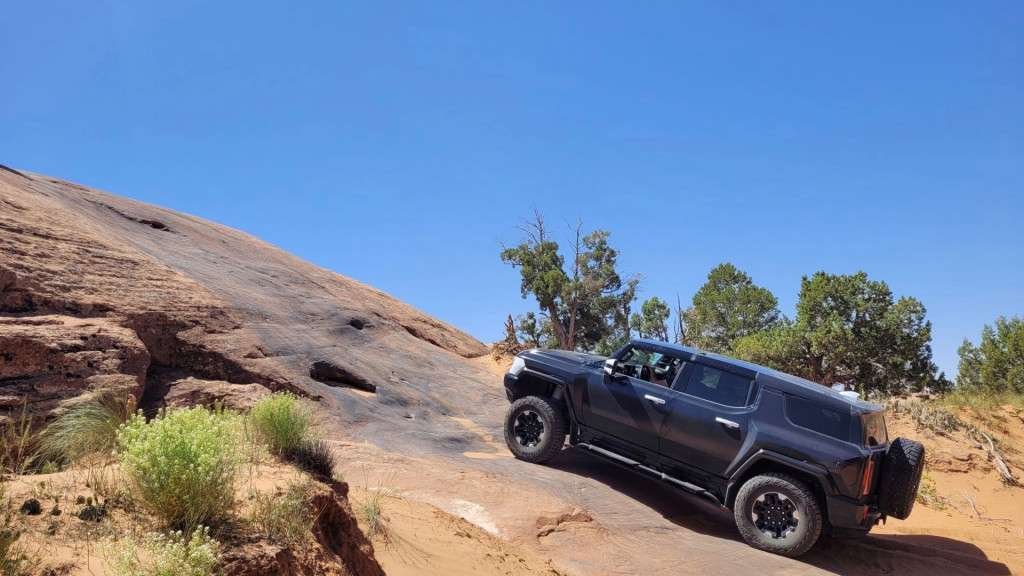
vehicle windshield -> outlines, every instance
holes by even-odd
[[[643,380],[666,387],[671,385],[682,363],[681,359],[665,355],[657,351],[632,346],[622,357],[619,362],[619,368],[620,372],[634,378]]]

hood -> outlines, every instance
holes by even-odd
[[[526,359],[535,359],[539,361],[553,361],[581,366],[587,366],[596,367],[603,364],[607,357],[594,354],[564,350],[540,349],[531,349],[518,355]]]

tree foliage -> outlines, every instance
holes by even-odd
[[[685,313],[685,342],[705,350],[729,353],[738,339],[770,329],[778,324],[780,317],[775,296],[768,290],[754,284],[750,277],[730,263],[722,263],[710,271],[706,282],[693,297],[692,305]]]
[[[655,296],[645,300],[639,313],[633,313],[630,320],[630,327],[643,338],[649,338],[667,341],[669,337],[668,321],[670,314],[670,309],[667,303]]]
[[[1005,392],[1024,393],[1024,319],[999,317],[993,326],[986,325],[982,332],[980,344],[976,346],[966,339],[958,350],[960,359],[957,380],[958,387],[989,392]]]
[[[549,343],[559,348],[589,350],[628,339],[630,307],[639,281],[635,279],[623,280],[617,269],[618,252],[609,245],[609,232],[598,230],[584,234],[580,223],[573,230],[574,236],[569,257],[562,256],[558,243],[550,237],[542,217],[538,212],[533,220],[521,228],[526,238],[518,245],[505,248],[501,254],[502,260],[520,270],[521,277],[521,295],[525,298],[531,294],[536,298],[542,317],[521,317],[520,331],[525,320],[528,339],[538,342],[549,332],[553,337]]]
[[[931,323],[926,320],[924,306],[912,297],[895,298],[885,282],[871,281],[863,271],[852,275],[834,275],[819,271],[810,277],[803,277],[795,321],[782,323],[764,332],[748,336],[737,342],[734,351],[738,356],[828,385],[843,383],[864,393],[871,392],[892,393],[925,388],[942,389],[949,385],[932,361],[931,342]]]

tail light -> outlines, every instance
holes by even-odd
[[[876,463],[875,458],[869,457],[865,464],[861,482],[860,493],[862,497],[868,495],[871,491],[875,468],[876,468]]]

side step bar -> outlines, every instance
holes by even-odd
[[[644,465],[639,462],[606,449],[587,443],[578,443],[574,446],[582,448],[628,467],[635,468],[690,493],[708,498],[720,506],[723,506],[720,500],[713,494],[707,490],[694,484],[678,479],[659,471]]]

